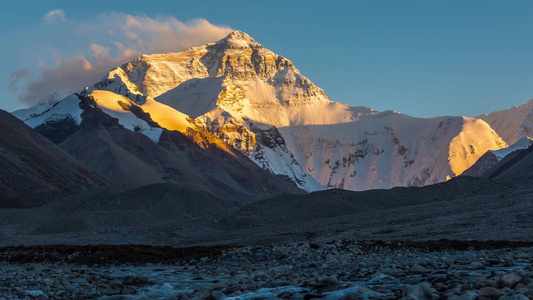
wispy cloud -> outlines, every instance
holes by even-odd
[[[12,72],[10,78],[10,82],[8,86],[9,89],[13,90],[17,90],[19,81],[22,80],[30,78],[32,76],[31,72],[27,69],[23,68],[16,71]]]
[[[36,76],[30,78],[30,72],[24,68],[12,73],[12,83],[8,88],[14,91],[17,86],[21,86],[19,93],[19,100],[27,105],[31,105],[50,94],[57,92],[63,95],[72,91],[79,90],[101,79],[112,69],[142,54],[174,52],[180,51],[190,47],[216,41],[222,38],[233,30],[228,27],[214,25],[203,19],[199,19],[183,22],[171,16],[154,18],[144,15],[132,15],[121,13],[110,13],[100,15],[90,20],[75,21],[70,19],[66,21],[69,25],[59,29],[54,29],[55,26],[46,26],[50,31],[50,40],[56,43],[47,45],[49,49],[48,58],[42,58]],[[66,50],[73,45],[82,47],[69,54]],[[53,34],[60,34],[70,37],[67,39],[59,39]],[[49,61],[52,56],[54,65],[43,63],[45,59]],[[53,13],[51,18],[57,18],[58,13]],[[25,80],[25,84],[21,85],[21,80]]]
[[[46,13],[42,18],[43,22],[48,25],[53,24],[59,21],[61,22],[65,22],[66,20],[66,18],[65,11],[61,9],[55,9]]]

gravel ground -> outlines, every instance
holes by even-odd
[[[505,248],[520,244],[488,243],[478,246],[467,242],[453,244],[417,244],[397,242],[332,242],[319,244],[307,243],[231,248],[217,248],[212,252],[200,250],[196,256],[175,256],[176,261],[165,263],[147,263],[135,260],[136,266],[128,263],[113,264],[110,257],[103,257],[100,264],[85,265],[65,262],[79,260],[79,256],[85,255],[83,251],[64,254],[48,249],[47,257],[56,257],[45,262],[38,255],[34,255],[36,262],[17,263],[8,261],[21,260],[24,248],[0,250],[4,262],[0,264],[0,299],[225,299],[430,299],[533,299],[533,275],[532,260],[533,248]]]

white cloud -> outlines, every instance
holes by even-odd
[[[61,9],[55,9],[46,13],[42,18],[45,24],[49,25],[54,23],[58,21],[63,22],[67,21],[66,20],[66,18],[65,11]]]
[[[137,16],[121,13],[111,13],[100,15],[90,20],[80,21],[69,20],[67,28],[55,29],[49,26],[51,36],[50,41],[55,41],[48,54],[55,61],[53,66],[41,63],[51,58],[40,58],[40,63],[39,75],[31,78],[15,76],[27,73],[20,70],[13,73],[13,78],[20,87],[20,80],[26,80],[26,84],[19,95],[19,100],[27,105],[31,105],[50,94],[57,92],[63,95],[70,92],[79,90],[98,81],[106,75],[110,70],[143,54],[175,52],[191,47],[219,40],[231,32],[232,28],[214,25],[203,19],[198,19],[187,22],[182,22],[171,16],[166,17],[152,18],[145,15]],[[66,50],[73,45],[80,47],[73,53],[67,54]],[[62,30],[61,35],[69,38],[57,38],[52,35],[60,33],[53,30]]]

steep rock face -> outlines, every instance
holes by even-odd
[[[515,143],[519,140],[526,137],[533,137],[533,100],[520,106],[514,106],[508,109],[497,111],[479,116],[477,117],[484,120],[502,137],[505,142],[511,145]]]
[[[177,53],[145,55],[112,71],[103,80],[85,90],[105,112],[114,117],[126,128],[144,134],[157,143],[164,129],[180,131],[201,146],[207,139],[219,141],[216,147],[230,153],[237,150],[268,171],[288,178],[308,192],[327,188],[340,188],[360,190],[398,186],[419,186],[444,181],[463,172],[488,150],[495,150],[508,145],[482,120],[459,117],[444,117],[428,119],[414,118],[391,111],[379,112],[369,108],[352,106],[330,101],[322,90],[301,74],[290,61],[266,49],[245,33],[237,31],[218,42],[188,49]],[[42,116],[43,109],[33,108],[18,115],[29,124],[41,124],[48,119],[60,116],[51,109]],[[159,126],[154,126],[135,113],[136,108],[142,110]],[[76,111],[71,118],[80,120]]]
[[[48,140],[7,112],[0,110],[0,207],[28,207],[38,205],[53,197],[92,188],[107,188],[111,187],[104,178],[95,173]]]

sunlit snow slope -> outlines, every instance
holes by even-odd
[[[488,150],[495,150],[508,146],[487,123],[480,119],[459,117],[443,117],[427,119],[415,118],[392,111],[380,112],[364,107],[357,107],[330,101],[323,91],[300,73],[290,61],[265,48],[243,32],[237,31],[218,42],[192,48],[177,53],[145,55],[112,71],[102,80],[87,90],[108,113],[122,122],[125,127],[145,134],[157,140],[157,130],[133,112],[138,106],[162,127],[172,130],[186,131],[190,128],[204,128],[250,158],[260,166],[274,173],[286,176],[308,191],[332,188],[360,190],[398,186],[420,186],[444,181],[463,172]],[[42,115],[43,107],[17,113],[18,117],[33,125],[65,112],[54,112],[56,105]],[[110,98],[112,108],[107,107]],[[75,108],[70,114],[76,116]]]

